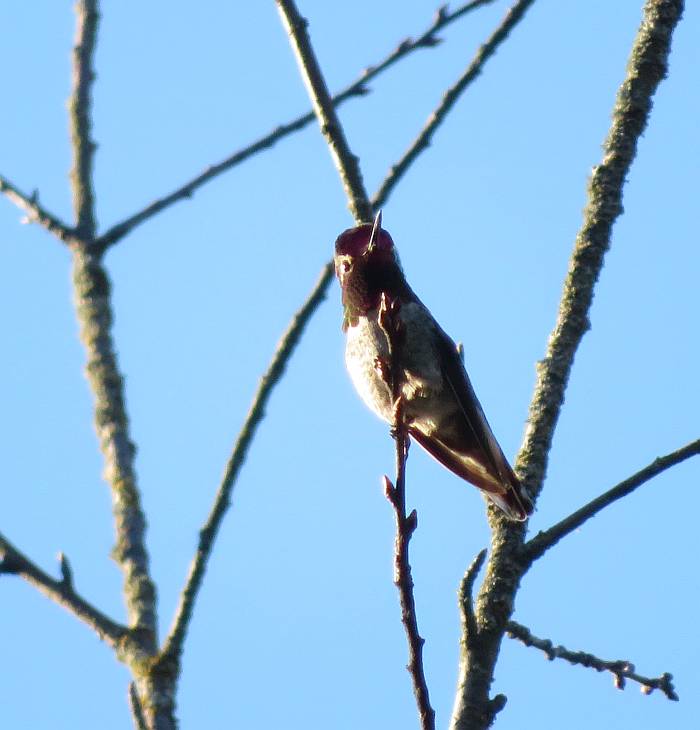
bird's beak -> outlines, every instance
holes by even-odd
[[[380,209],[376,214],[374,221],[373,226],[368,244],[366,250],[366,255],[372,252],[376,246],[378,238],[379,232],[381,231],[382,217],[382,210]]]

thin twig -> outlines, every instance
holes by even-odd
[[[459,603],[462,626],[462,634],[463,650],[466,651],[474,644],[478,635],[478,629],[474,612],[473,601],[473,590],[475,581],[485,561],[487,553],[487,549],[482,549],[474,559],[468,568],[460,584],[459,595]]]
[[[129,705],[136,730],[148,730],[140,700],[138,695],[138,691],[135,682],[130,682],[128,690]]]
[[[74,591],[72,580],[66,580],[64,571],[61,580],[56,580],[43,571],[0,534],[0,575],[7,574],[18,575],[36,588],[47,597],[65,608],[95,631],[101,639],[113,648],[117,648],[128,632],[127,628],[114,621]]]
[[[294,316],[278,344],[270,364],[261,379],[245,421],[237,437],[209,516],[200,533],[199,544],[183,589],[170,631],[163,645],[162,656],[178,659],[181,654],[184,640],[191,618],[193,609],[213,546],[225,513],[230,505],[231,495],[237,477],[259,424],[265,414],[265,408],[272,392],[282,376],[292,352],[299,341],[310,318],[324,297],[333,275],[333,264],[327,264],[323,269],[311,294]]]
[[[582,507],[550,528],[539,533],[525,544],[525,556],[531,562],[538,559],[549,549],[567,535],[574,531],[589,519],[606,507],[632,492],[645,483],[666,470],[692,457],[700,454],[700,438],[676,451],[656,459],[650,464]]]
[[[70,246],[78,245],[75,230],[39,204],[39,192],[35,191],[30,195],[25,194],[5,177],[0,175],[0,191],[19,208],[25,211],[27,215],[24,222],[31,223],[37,223],[53,234],[60,240]]]
[[[324,78],[313,49],[307,30],[308,22],[300,14],[293,0],[276,0],[282,21],[286,29],[317,118],[346,192],[351,213],[357,223],[367,222],[372,220],[372,209],[363,182],[358,159],[352,152],[345,137],[343,128],[339,121]]]
[[[512,29],[519,23],[534,0],[519,0],[507,13],[501,23],[485,43],[481,46],[465,71],[455,84],[447,90],[437,108],[431,113],[425,126],[400,160],[390,168],[391,169],[371,202],[376,209],[382,207],[393,189],[422,151],[428,147],[436,130],[442,123],[460,96],[479,75],[488,59],[494,54],[501,43],[505,41]]]
[[[61,575],[61,581],[65,589],[69,592],[74,592],[73,573],[68,557],[63,552],[59,552],[58,556]]]
[[[408,642],[409,658],[407,668],[411,677],[422,730],[435,730],[435,713],[430,703],[422,656],[424,640],[419,633],[413,588],[414,587],[409,556],[409,544],[417,525],[417,512],[413,510],[406,516],[405,479],[409,442],[403,415],[403,399],[401,395],[401,383],[400,352],[403,336],[398,315],[399,304],[396,300],[389,302],[383,293],[377,320],[386,337],[389,362],[379,364],[384,379],[391,391],[394,404],[392,431],[396,447],[396,477],[394,485],[387,476],[383,477],[385,493],[395,511],[396,527],[394,558],[394,583],[398,587],[401,609],[401,616]]]
[[[105,250],[120,240],[136,227],[178,201],[190,198],[204,184],[263,150],[270,148],[283,138],[304,128],[315,119],[315,112],[311,111],[277,127],[250,145],[235,152],[220,162],[210,165],[198,175],[167,195],[155,200],[141,210],[114,225],[98,238],[94,245],[100,250]],[[367,94],[369,90],[367,84],[400,60],[420,49],[434,47],[442,41],[436,34],[455,21],[482,6],[490,4],[496,0],[472,0],[451,11],[445,5],[438,9],[430,26],[420,35],[415,38],[405,38],[381,61],[365,68],[357,78],[330,100],[336,108],[349,99]]]
[[[673,676],[669,673],[665,673],[657,678],[649,678],[636,673],[634,664],[626,660],[603,660],[592,654],[580,651],[571,651],[560,645],[555,647],[550,640],[538,638],[532,634],[528,628],[514,621],[509,621],[507,627],[509,637],[521,641],[525,646],[538,649],[545,653],[548,660],[552,661],[557,658],[565,660],[572,664],[592,668],[599,672],[607,671],[613,675],[616,688],[623,690],[628,679],[640,684],[642,693],[648,695],[658,688],[669,700],[675,701],[679,700],[672,682]]]
[[[96,0],[79,0],[76,5],[77,28],[73,52],[73,84],[68,106],[73,157],[73,164],[70,176],[72,189],[76,232],[81,238],[91,240],[95,237],[96,224],[95,220],[92,172],[94,151],[96,146],[91,137],[91,90],[95,75],[93,67],[93,57],[96,43],[99,14]]]
[[[462,686],[468,681],[471,674],[478,666],[478,656],[480,648],[478,624],[474,608],[473,594],[475,581],[486,559],[487,550],[483,549],[477,555],[468,568],[460,584],[459,595],[459,605],[461,624],[460,649],[460,672],[458,680],[457,702],[463,693]],[[501,708],[491,705],[494,714]]]
[[[76,6],[77,31],[73,56],[73,90],[69,101],[73,162],[71,185],[77,227],[86,244],[76,248],[73,259],[73,284],[80,335],[87,352],[87,377],[95,397],[95,424],[105,462],[105,477],[111,488],[117,540],[113,554],[124,574],[124,587],[130,627],[139,629],[143,640],[143,650],[147,653],[156,653],[156,637],[155,588],[149,574],[148,559],[144,541],[145,525],[134,468],[135,448],[130,438],[128,419],[126,412],[123,379],[120,373],[111,334],[112,320],[110,282],[99,256],[88,246],[95,233],[92,169],[93,142],[90,138],[90,89],[93,78],[92,61],[96,40],[98,13],[96,0],[79,0]]]
[[[672,34],[683,11],[683,0],[647,0],[644,11],[644,18],[634,42],[625,79],[618,93],[611,127],[605,142],[603,162],[594,170],[589,186],[583,225],[577,237],[560,305],[558,320],[549,341],[546,357],[538,369],[538,379],[530,408],[528,426],[515,468],[533,498],[539,493],[545,476],[548,456],[576,351],[589,325],[588,317],[594,290],[610,241],[612,226],[622,209],[622,189],[636,151],[637,142],[648,121],[652,98],[658,85],[666,74]],[[478,672],[461,663],[460,680],[450,730],[482,730],[490,726],[494,718],[489,694],[502,637],[513,610],[514,598],[527,561],[523,561],[524,529],[522,525],[509,525],[493,510],[489,510],[489,520],[493,530],[491,555],[477,603],[480,646]]]

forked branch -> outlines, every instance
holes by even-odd
[[[178,201],[190,198],[201,186],[260,152],[273,146],[283,138],[304,128],[315,119],[315,113],[311,111],[279,126],[259,139],[216,163],[210,165],[199,174],[170,193],[154,201],[142,209],[109,228],[95,243],[96,248],[102,251],[115,244],[132,230]],[[451,10],[446,6],[441,6],[436,13],[432,22],[425,31],[416,37],[404,39],[382,60],[365,68],[355,80],[330,99],[336,108],[349,99],[369,93],[368,83],[409,55],[418,50],[437,46],[442,41],[437,34],[454,22],[480,7],[492,3],[496,0],[471,0]]]
[[[95,424],[105,463],[105,478],[111,489],[117,539],[114,556],[123,571],[125,596],[131,628],[137,627],[142,633],[145,653],[155,652],[156,638],[155,588],[149,574],[148,556],[145,545],[145,519],[141,506],[134,465],[135,447],[131,439],[124,392],[124,382],[119,369],[111,332],[113,317],[111,305],[111,287],[107,273],[99,257],[89,247],[95,233],[94,201],[92,171],[94,144],[91,139],[91,86],[94,76],[92,65],[99,15],[96,0],[79,0],[76,6],[77,28],[73,60],[73,88],[69,103],[73,160],[71,187],[77,229],[85,242],[75,250],[73,261],[73,279],[75,303],[81,338],[87,353],[87,377],[95,398]]]

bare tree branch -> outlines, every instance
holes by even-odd
[[[506,40],[511,30],[518,24],[535,0],[519,0],[507,13],[500,25],[483,45],[478,50],[474,58],[457,82],[447,90],[437,108],[431,114],[426,125],[401,159],[390,170],[373,199],[373,205],[377,208],[382,207],[392,190],[421,152],[429,146],[433,135],[464,91],[480,74],[486,62],[494,54],[501,43]]]
[[[509,621],[507,625],[507,632],[509,637],[521,641],[525,646],[538,649],[544,652],[548,660],[552,661],[556,658],[563,659],[574,665],[578,665],[594,669],[599,672],[607,671],[613,675],[616,688],[624,690],[627,679],[640,683],[643,694],[649,695],[656,689],[660,690],[669,700],[675,701],[679,700],[672,682],[673,676],[669,673],[665,673],[657,678],[648,678],[636,673],[634,664],[626,660],[603,660],[587,652],[571,651],[560,645],[555,647],[549,639],[541,639],[533,635],[528,628],[514,621]]]
[[[140,700],[136,686],[134,682],[130,682],[128,690],[129,705],[136,730],[148,730],[148,728],[143,713]]]
[[[144,542],[145,520],[141,507],[134,469],[135,448],[130,438],[128,420],[125,408],[124,385],[118,366],[111,334],[112,316],[109,279],[98,255],[92,252],[88,244],[75,249],[73,264],[73,284],[80,335],[87,352],[87,376],[95,397],[95,423],[105,461],[105,477],[111,488],[117,538],[114,555],[124,574],[124,587],[130,627],[141,631],[144,652],[156,653],[156,638],[155,588],[149,575],[148,558]],[[69,103],[74,164],[70,177],[77,229],[87,244],[94,239],[95,227],[92,176],[92,159],[94,144],[90,138],[90,89],[93,78],[92,63],[99,14],[96,0],[81,0],[76,4],[77,32],[73,57],[73,90]]]
[[[477,555],[472,562],[465,573],[460,585],[459,596],[459,600],[462,628],[462,651],[468,651],[477,642],[478,630],[473,604],[473,590],[475,581],[485,561],[487,553],[487,549],[482,549]]]
[[[163,646],[162,656],[179,661],[185,636],[192,616],[193,609],[213,546],[225,513],[230,505],[231,495],[237,477],[259,424],[264,417],[266,406],[272,391],[282,377],[291,354],[298,343],[309,320],[321,301],[325,298],[326,290],[333,274],[333,264],[327,264],[322,270],[315,287],[301,308],[295,314],[278,344],[272,359],[258,386],[245,421],[239,433],[226,466],[223,478],[207,521],[200,531],[199,545],[182,592],[171,628]]]
[[[190,198],[204,184],[263,150],[271,147],[282,138],[304,127],[315,118],[312,112],[288,123],[278,127],[270,133],[248,146],[234,153],[220,162],[209,166],[201,173],[180,187],[165,196],[154,201],[141,210],[116,224],[110,228],[96,240],[95,245],[100,251],[104,251],[119,241],[127,235],[135,228],[178,201]]]
[[[660,81],[665,77],[672,33],[683,11],[683,0],[648,0],[645,6],[644,19],[635,40],[628,65],[628,74],[618,93],[611,126],[603,147],[603,160],[593,171],[588,188],[588,198],[582,227],[578,234],[565,283],[557,322],[551,334],[545,359],[538,365],[538,379],[530,411],[527,430],[519,461],[530,493],[535,497],[539,492],[545,476],[547,459],[576,350],[590,324],[588,315],[593,298],[593,292],[609,246],[613,224],[622,211],[622,189],[636,152],[638,140],[646,126],[652,106],[652,98]]]
[[[208,520],[200,532],[199,546],[183,589],[172,625],[163,647],[161,657],[179,660],[194,606],[204,575],[210,554],[224,515],[230,504],[230,497],[238,474],[258,425],[264,415],[264,409],[272,390],[281,376],[309,320],[324,298],[333,275],[333,263],[329,262],[324,268],[314,288],[301,308],[294,316],[280,342],[268,368],[253,399],[248,415],[235,444]],[[446,14],[439,12],[431,28],[414,42],[415,46],[435,43],[434,35],[436,31],[482,3],[468,3],[452,13]],[[398,48],[390,59],[384,60],[384,69],[406,53]],[[366,72],[356,84],[363,83],[378,72],[378,68]],[[366,197],[363,188],[357,194]]]
[[[409,546],[410,540],[417,526],[417,514],[415,509],[406,516],[405,491],[405,463],[408,450],[408,444],[404,427],[397,426],[395,432],[397,460],[397,473],[395,486],[385,474],[383,480],[385,495],[394,508],[396,523],[396,531],[394,557],[394,582],[398,589],[401,609],[401,616],[408,643],[409,657],[407,668],[411,678],[422,730],[435,730],[435,714],[430,702],[428,689],[423,665],[422,652],[425,641],[419,633],[413,588],[414,587],[409,556]]]
[[[95,75],[92,65],[96,42],[99,17],[97,0],[78,0],[76,7],[77,28],[73,53],[73,82],[69,105],[70,130],[73,156],[73,166],[70,174],[72,191],[76,233],[82,238],[92,240],[96,230],[92,173],[95,144],[91,137],[91,89]]]
[[[633,45],[625,79],[618,93],[611,127],[604,145],[603,162],[594,169],[589,186],[583,225],[577,237],[563,293],[557,322],[549,341],[546,358],[538,367],[538,379],[530,408],[528,425],[516,467],[531,495],[538,496],[545,475],[548,455],[576,350],[589,326],[588,315],[595,287],[609,243],[613,223],[622,210],[622,188],[636,151],[637,141],[646,126],[651,108],[651,99],[660,81],[665,77],[672,34],[683,10],[683,0],[647,0],[644,11],[644,18]],[[489,519],[492,529],[492,549],[484,581],[477,600],[477,619],[480,647],[474,666],[460,667],[460,676],[468,677],[470,681],[460,683],[451,723],[452,730],[479,730],[489,727],[494,718],[494,706],[489,694],[502,637],[513,610],[514,598],[527,563],[523,556],[524,526],[508,524],[495,510],[489,508]]]
[[[408,642],[409,658],[407,668],[411,677],[422,730],[435,730],[435,713],[430,704],[428,689],[423,666],[422,651],[425,642],[419,633],[413,588],[413,582],[409,557],[409,543],[417,525],[417,514],[414,509],[407,517],[405,477],[409,443],[407,431],[403,415],[403,401],[401,393],[401,382],[400,353],[403,335],[398,314],[400,304],[396,301],[389,301],[383,293],[378,316],[378,323],[386,337],[389,362],[380,364],[382,376],[391,391],[394,404],[392,431],[396,446],[396,480],[394,485],[387,476],[383,477],[385,493],[395,512],[396,528],[394,559],[394,583],[398,587],[401,609],[401,616]],[[378,214],[379,226],[381,220]]]
[[[47,597],[65,608],[95,631],[99,637],[116,650],[128,633],[127,628],[114,621],[79,595],[74,589],[72,579],[66,579],[64,558],[61,562],[62,580],[56,580],[47,574],[31,561],[0,533],[0,575],[5,574],[18,575],[36,588]]]
[[[113,318],[111,306],[111,286],[106,271],[97,257],[88,250],[77,250],[74,256],[73,269],[74,294],[81,339],[87,351],[86,374],[95,398],[95,424],[105,463],[104,477],[111,488],[116,532],[116,544],[112,555],[124,573],[124,587],[130,626],[146,631],[150,636],[150,649],[155,651],[156,643],[155,588],[149,576],[148,557],[145,545],[145,518],[140,505],[140,498],[134,466],[135,446],[131,440],[128,418],[126,411],[123,379],[119,369],[111,333]]]
[[[161,654],[164,659],[179,661],[194,606],[204,575],[214,542],[224,515],[230,504],[230,498],[238,474],[258,425],[264,415],[264,409],[272,390],[278,381],[311,316],[324,298],[333,274],[333,266],[331,261],[324,268],[314,289],[292,320],[280,343],[255,395],[245,422],[235,444],[208,520],[200,532],[199,546],[182,592],[173,622]],[[249,148],[238,153],[239,159],[234,160],[235,154],[216,169],[202,175],[170,196],[172,200],[163,199],[163,204],[155,203],[158,208],[147,214],[146,210],[121,224],[123,230],[110,229],[96,244],[102,248],[119,239],[136,225],[186,194],[186,188],[192,191],[207,180],[257,151]],[[436,31],[482,3],[468,3],[452,13],[438,13],[432,27],[410,47],[435,44],[434,35]],[[392,56],[374,69],[370,69],[355,83],[357,87],[407,53],[399,47]],[[261,149],[276,141],[269,137],[255,144]],[[350,88],[342,93],[351,96]]]
[[[316,118],[312,111],[279,126],[266,135],[217,163],[210,165],[198,175],[172,192],[154,201],[141,210],[114,225],[98,238],[94,245],[103,251],[120,240],[136,227],[178,201],[189,198],[204,184],[263,150],[270,148],[283,138],[305,127]],[[348,99],[368,93],[368,83],[402,59],[419,49],[436,47],[441,40],[436,34],[455,21],[482,6],[490,4],[496,0],[472,0],[451,11],[445,5],[439,8],[430,26],[419,37],[405,39],[381,61],[364,69],[358,78],[330,99],[335,107],[339,106]]]
[[[73,580],[73,572],[68,557],[63,552],[59,552],[58,556],[61,575],[61,582],[66,590],[70,592],[74,591]]]
[[[339,121],[322,73],[311,44],[307,30],[308,22],[300,14],[293,0],[276,0],[280,14],[298,63],[301,74],[312,102],[313,108],[339,174],[349,202],[349,208],[356,222],[369,222],[372,218],[372,208],[364,186],[357,156],[352,153],[345,137],[344,131]]]
[[[34,191],[30,196],[20,190],[4,176],[0,176],[0,192],[4,193],[15,205],[26,212],[27,216],[24,222],[31,223],[37,223],[53,234],[59,239],[70,246],[76,246],[76,238],[75,231],[67,224],[40,205],[38,191]]]
[[[487,550],[483,549],[475,558],[468,568],[460,584],[459,597],[459,604],[461,619],[460,662],[454,713],[458,711],[459,704],[464,693],[464,687],[472,681],[473,673],[478,673],[480,645],[477,618],[474,610],[473,595],[474,584],[486,558]],[[488,706],[491,716],[495,716],[505,704],[506,698],[502,695],[497,695]]]
[[[692,457],[700,454],[700,439],[699,439],[674,452],[658,458],[644,468],[593,500],[545,531],[539,533],[525,544],[525,556],[530,563],[540,558],[549,549],[607,506],[626,496],[648,481],[671,467]]]
[[[301,308],[294,316],[281,340],[270,364],[253,399],[248,415],[235,444],[208,520],[200,532],[200,539],[197,553],[191,565],[172,625],[162,651],[162,657],[179,657],[211,551],[223,517],[230,504],[230,497],[238,474],[257,426],[264,416],[264,408],[270,395],[302,335],[308,321],[323,300],[333,275],[333,264],[331,260],[324,268],[314,288]],[[436,44],[435,32],[484,2],[467,3],[451,13],[439,11],[431,27],[407,48]],[[402,50],[404,41],[380,66],[367,70],[354,85],[360,85],[402,57],[407,51]],[[104,241],[108,245],[127,233],[133,225],[128,224],[129,228],[122,233],[115,233],[116,238],[108,231],[97,243]],[[192,182],[198,186],[210,178],[206,173]],[[262,139],[258,144],[262,148],[269,145]],[[245,150],[240,153],[244,158],[250,155]],[[351,86],[342,94],[350,95]],[[363,188],[358,194],[365,196]],[[213,174],[223,171],[224,167]],[[333,102],[338,103],[339,96]]]
[[[254,397],[246,420],[238,436],[207,522],[200,532],[199,545],[182,592],[172,625],[162,651],[162,657],[179,658],[194,606],[204,575],[210,554],[224,515],[230,504],[230,498],[238,474],[258,425],[264,415],[264,409],[270,395],[302,335],[308,321],[323,300],[333,275],[333,264],[331,260],[324,268],[314,288],[301,308],[294,316],[280,342],[269,366]],[[431,27],[408,47],[413,48],[423,45],[435,45],[434,33],[462,15],[484,3],[467,3],[451,13],[439,11]],[[401,44],[388,59],[374,69],[368,69],[355,84],[356,88],[406,54]],[[131,223],[127,220],[119,226],[128,226],[123,232],[107,232],[97,243],[103,242],[108,245],[124,235],[133,227],[147,218],[150,214]],[[192,191],[211,177],[227,168],[223,167],[208,176],[206,172],[186,186],[181,191],[191,186]],[[268,138],[256,143],[262,149],[275,141]],[[180,192],[176,191],[172,200],[155,210],[152,214],[179,198]],[[335,104],[343,94],[350,95],[351,86],[334,100]],[[244,160],[250,154],[244,149],[240,154]],[[357,193],[360,197],[366,195],[362,189]]]

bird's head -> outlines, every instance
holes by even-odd
[[[397,252],[390,234],[381,227],[382,216],[379,210],[373,224],[366,223],[344,231],[336,240],[334,261],[336,274],[341,286],[346,313],[350,310],[353,316],[358,313],[364,314],[377,307],[382,292],[392,293],[402,288],[405,284]]]

